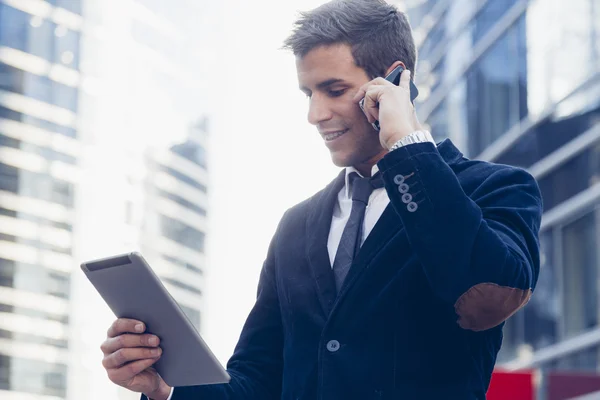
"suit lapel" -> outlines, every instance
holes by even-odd
[[[336,292],[335,281],[329,257],[327,245],[334,207],[337,201],[339,191],[341,190],[345,183],[345,170],[342,170],[338,177],[327,186],[320,194],[313,199],[314,203],[311,207],[311,212],[307,219],[307,224],[306,228],[307,236],[307,248],[308,258],[311,269],[317,288],[320,303],[326,316],[329,315],[337,295]]]

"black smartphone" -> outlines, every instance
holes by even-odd
[[[386,76],[385,79],[394,84],[399,86],[402,71],[404,71],[404,69],[400,64]],[[418,95],[418,90],[411,78],[410,83],[410,98],[414,106],[414,100]],[[379,121],[376,121],[371,124],[377,131],[380,131]],[[360,100],[359,105],[364,113],[364,98]]]

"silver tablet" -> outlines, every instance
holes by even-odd
[[[171,387],[223,383],[229,382],[230,376],[220,364],[194,327],[145,260],[139,253],[130,253],[82,263],[81,268],[110,308],[118,318],[129,318],[139,320],[145,323],[147,328],[146,332],[154,334],[160,338],[163,352],[161,358],[154,366],[166,383]]]

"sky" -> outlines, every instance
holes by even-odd
[[[210,134],[210,193],[209,230],[207,237],[207,267],[202,335],[220,361],[224,364],[232,353],[246,318],[255,300],[258,278],[270,241],[284,211],[315,193],[332,180],[340,170],[332,164],[329,153],[315,127],[307,122],[308,101],[298,88],[294,56],[280,47],[290,32],[298,11],[311,9],[325,2],[313,0],[262,0],[256,1],[234,0],[223,6],[228,12],[223,16],[225,33],[216,39],[223,73],[211,79],[212,123]]]

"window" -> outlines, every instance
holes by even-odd
[[[558,288],[559,276],[558,278],[553,252],[555,248],[553,245],[553,236],[552,231],[546,231],[540,235],[540,246],[541,254],[539,278],[535,289],[535,293],[531,298],[530,302],[524,307],[524,342],[532,346],[534,350],[556,343],[557,339],[559,322],[562,315]]]
[[[1,303],[0,304],[0,312],[10,313],[17,314],[34,318],[59,322],[66,325],[69,321],[68,315],[62,315],[28,308],[18,307]],[[37,339],[28,339],[29,342],[36,343],[47,343],[43,337],[37,337]],[[13,333],[12,337],[15,338],[20,335],[14,332]]]
[[[516,0],[508,0],[498,1],[488,0],[481,10],[478,13],[474,19],[473,24],[473,42],[476,43],[489,31],[516,2]]]
[[[203,294],[201,290],[195,287],[171,278],[163,278],[163,282],[164,281],[174,286],[189,292],[194,293],[199,295]]]
[[[24,170],[20,170],[14,167],[0,163],[0,189],[10,191],[10,192],[20,194],[47,201],[57,203],[72,208],[74,200],[74,188],[73,184],[55,178],[48,175]]]
[[[54,46],[53,57],[52,59],[54,63],[78,70],[79,69],[80,39],[80,33],[69,29],[63,26],[54,25],[54,31],[52,37],[54,37]]]
[[[27,41],[30,16],[22,11],[13,8],[0,2],[0,45],[17,49],[25,52],[27,48]]]
[[[60,125],[44,120],[33,117],[22,113],[20,119],[10,118],[12,119],[19,120],[27,124],[47,130],[53,132],[61,134],[68,137],[75,138],[77,137],[77,131],[73,128]],[[2,107],[0,107],[0,116],[2,113]]]
[[[0,355],[0,389],[8,390],[41,395],[61,397],[66,397],[67,366],[60,364],[52,364],[42,361],[11,357],[4,355]]]
[[[0,63],[0,89],[17,93],[23,93],[25,82],[25,74],[22,70]]]
[[[19,171],[17,168],[1,163],[0,164],[0,190],[8,191],[14,193],[19,193]]]
[[[445,98],[431,114],[428,118],[427,121],[431,128],[431,133],[435,141],[438,142],[448,137],[449,134],[448,129],[448,120],[447,105],[447,101]]]
[[[502,346],[498,356],[498,362],[502,363],[513,360],[518,356],[520,347],[524,344],[524,313],[522,309],[507,320],[503,328],[503,337]]]
[[[4,4],[0,3],[0,45],[10,47],[42,58],[48,61],[75,69],[79,69],[80,39],[80,33],[59,25],[47,19],[38,16],[34,16]],[[78,3],[80,1],[70,0],[55,0],[64,5]]]
[[[198,274],[203,274],[203,272],[201,268],[195,265],[186,262],[178,258],[165,255],[161,256],[166,260],[176,265],[178,265]]]
[[[203,216],[207,216],[206,210],[199,206],[181,197],[171,193],[159,189],[159,194],[164,197],[169,199],[188,209],[193,211]]]
[[[524,15],[485,54],[482,58],[473,65],[467,75],[467,104],[469,123],[469,154],[477,155],[528,114],[527,103],[527,79],[525,21]]]
[[[168,238],[182,245],[199,252],[204,252],[204,246],[205,234],[190,226],[184,223],[169,217],[161,215],[161,226],[163,234]]]
[[[78,108],[78,92],[77,88],[69,86],[53,81],[52,82],[52,104],[57,106],[63,108],[76,112]]]
[[[57,7],[60,7],[77,14],[82,14],[82,4],[81,0],[45,0]]]
[[[538,182],[542,195],[545,210],[548,210],[565,201],[588,188],[594,184],[600,182],[600,142],[598,142],[572,158],[557,168],[538,180]]]
[[[65,136],[73,138],[77,138],[77,131],[73,128],[60,125],[22,113],[0,106],[0,118],[4,118],[23,123],[46,130],[50,132],[58,133]]]
[[[30,97],[37,100],[73,111],[77,111],[78,89],[73,87],[68,86],[50,79],[46,76],[42,76],[23,71],[19,69],[2,64],[0,64],[0,88]]]
[[[444,38],[446,34],[446,25],[445,21],[447,14],[447,8],[437,22],[431,29],[428,34],[426,38],[419,48],[419,58],[426,59],[431,55],[431,53],[436,47]]]
[[[599,364],[598,365],[600,346],[592,346],[563,357],[556,361],[555,366],[556,370],[560,370],[573,372],[575,371],[597,373]]]
[[[0,207],[0,215],[6,216],[14,218],[18,218],[21,220],[31,221],[38,224],[42,224],[65,230],[72,232],[73,228],[71,224],[64,222],[54,221],[46,219],[42,217],[36,216],[32,214],[26,213],[19,211],[19,212],[12,210],[7,209]]]
[[[53,85],[51,80],[46,76],[41,76],[26,72],[19,71],[19,73],[23,75],[24,81],[23,88],[19,93],[24,95],[49,104],[52,104],[52,97]]]
[[[50,295],[66,299],[70,298],[70,278],[69,274],[53,271],[38,265],[21,263],[13,260],[0,259],[0,283],[8,287],[41,294]],[[2,240],[8,239],[3,236]]]
[[[204,185],[198,182],[198,180],[188,176],[170,167],[162,166],[161,169],[168,174],[185,183],[203,192],[207,193],[207,187]]]
[[[27,47],[21,50],[42,58],[49,61],[53,60],[54,35],[53,32],[55,24],[49,20],[36,16],[30,16],[27,14],[28,21],[27,23],[28,35],[26,36],[27,40]]]
[[[72,208],[74,200],[74,188],[73,184],[57,179],[47,175],[24,170],[20,170],[14,167],[0,163],[0,190],[5,190],[13,193],[27,195],[39,199],[60,204]]]
[[[596,109],[579,115],[572,115],[566,118],[559,120],[546,119],[527,132],[514,144],[495,161],[499,163],[518,166],[526,168],[558,149],[576,137],[588,130],[600,117],[600,109]]]
[[[563,316],[566,336],[571,337],[598,326],[598,253],[599,239],[595,211],[590,213],[564,227],[562,240],[563,252],[564,309]]]
[[[171,151],[204,168],[206,168],[206,153],[205,149],[201,146],[190,141],[173,146],[171,149]]]

